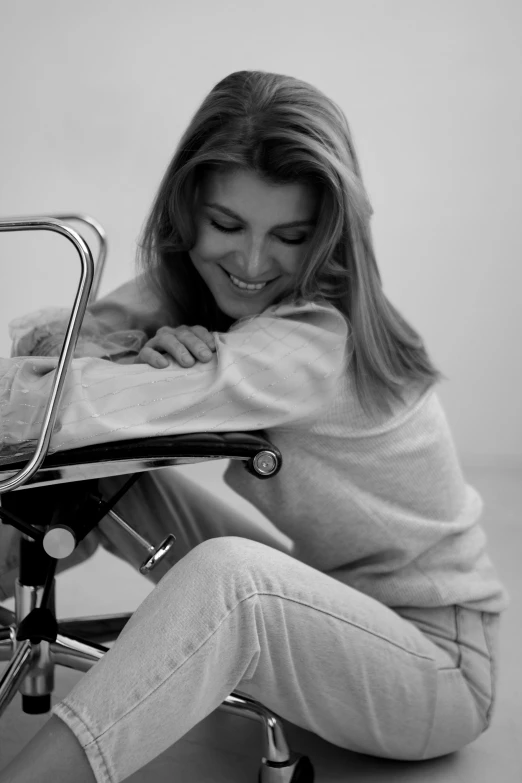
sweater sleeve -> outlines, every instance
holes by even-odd
[[[176,317],[174,312],[167,313],[147,283],[144,274],[124,284],[87,308],[75,349],[75,357],[105,358],[120,362],[126,358],[127,363],[131,362],[146,341],[162,326],[173,324]],[[70,308],[53,307],[41,309],[17,318],[9,323],[9,332],[13,342],[11,356],[59,356],[63,343],[70,317]]]
[[[100,327],[108,331],[135,330],[140,330],[144,332],[150,337],[154,335],[159,328],[171,322],[175,317],[175,313],[167,313],[159,301],[157,295],[150,289],[145,275],[142,274],[127,282],[89,306],[88,313],[99,323]]]
[[[284,304],[270,308],[260,315],[237,323],[226,333],[215,333],[216,351],[210,363],[196,363],[192,368],[182,368],[172,360],[167,368],[159,370],[146,365],[117,365],[98,358],[74,358],[67,377],[51,445],[53,451],[118,440],[195,432],[256,430],[278,426],[299,426],[318,417],[333,398],[339,377],[346,368],[347,323],[343,315],[329,304],[304,303],[296,305]],[[3,442],[7,446],[36,438],[39,433],[57,362],[52,356],[0,360],[0,404],[2,416]]]

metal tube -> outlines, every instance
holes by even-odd
[[[97,220],[88,215],[67,213],[68,214],[59,214],[50,216],[62,221],[75,220],[90,225],[97,234],[100,247],[99,253],[95,264],[94,277],[89,298],[89,302],[93,302],[97,299],[100,284],[106,261],[108,249],[108,244],[106,232]]]
[[[264,727],[263,739],[265,756],[271,761],[280,763],[288,761],[291,756],[280,718],[262,705],[245,694],[234,692],[225,699],[220,708],[233,713],[240,713],[244,716],[261,720]]]
[[[29,640],[25,640],[18,646],[14,655],[4,671],[0,681],[0,716],[7,707],[18,690],[21,683],[31,667],[36,650]]]
[[[16,643],[16,630],[14,626],[10,626],[6,627],[0,628],[0,661],[7,661],[11,659]]]
[[[72,242],[79,254],[82,268],[80,280],[55,374],[49,400],[46,408],[42,427],[32,459],[12,477],[0,482],[0,494],[18,488],[36,473],[46,456],[56,418],[67,371],[73,357],[77,339],[88,302],[94,274],[94,265],[91,252],[87,244],[76,231],[54,219],[45,217],[36,217],[5,220],[0,220],[0,231],[47,230],[60,233]]]
[[[66,618],[58,621],[59,629],[59,633],[66,636],[88,640],[89,642],[104,643],[111,641],[115,641],[132,615],[130,612],[110,615]]]
[[[86,642],[59,633],[55,642],[50,642],[50,656],[52,662],[78,671],[86,672],[110,649],[93,642]]]
[[[149,552],[153,552],[155,548],[148,542],[136,531],[130,526],[115,512],[111,509],[107,514],[132,536]]]

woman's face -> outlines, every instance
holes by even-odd
[[[304,184],[271,185],[265,182],[254,173],[246,170],[209,173],[202,184],[196,221],[197,227],[196,245],[189,252],[191,260],[210,290],[220,310],[233,319],[256,315],[272,304],[276,297],[291,290],[299,267],[313,232],[317,202],[315,188]]]

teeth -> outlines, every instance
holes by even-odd
[[[243,282],[233,275],[229,273],[229,276],[234,285],[244,290],[258,291],[264,288],[267,284],[267,281],[259,284],[248,284]]]

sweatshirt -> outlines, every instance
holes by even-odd
[[[294,542],[292,556],[391,607],[436,607],[456,604],[479,611],[502,612],[509,604],[509,595],[497,575],[487,549],[487,538],[482,525],[483,503],[478,491],[466,482],[448,423],[435,388],[410,385],[403,402],[392,402],[392,413],[369,417],[358,402],[350,357],[350,331],[346,318],[330,303],[303,302],[276,304],[255,317],[238,320],[226,333],[213,332],[217,349],[210,362],[183,368],[172,359],[164,370],[141,364],[119,364],[95,356],[74,359],[67,377],[51,446],[51,452],[124,439],[188,433],[262,430],[284,456],[281,472],[262,482],[232,459],[225,473],[225,483],[251,503]],[[38,437],[57,361],[55,357],[26,357],[0,359],[1,444],[6,451]],[[128,283],[89,309],[105,330],[142,330],[151,336],[166,320],[149,296],[145,308],[136,283]]]

